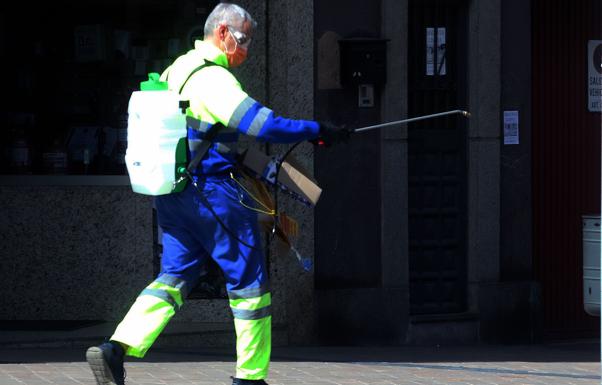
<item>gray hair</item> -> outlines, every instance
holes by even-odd
[[[209,15],[204,26],[204,34],[206,38],[212,35],[214,30],[221,24],[225,24],[237,28],[241,28],[245,21],[251,24],[252,29],[256,29],[257,23],[247,11],[238,5],[229,3],[219,3]]]

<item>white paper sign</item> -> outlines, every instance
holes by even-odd
[[[435,29],[430,27],[426,29],[426,76],[434,76],[434,68],[435,62],[434,64],[435,50]]]
[[[437,75],[446,75],[446,28],[441,28],[437,28]]]
[[[519,144],[519,115],[518,111],[504,111],[503,117],[504,137],[504,144],[507,145],[515,144]]]
[[[588,110],[592,112],[602,112],[602,40],[590,40],[588,44]]]

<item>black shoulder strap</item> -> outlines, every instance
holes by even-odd
[[[218,133],[225,126],[220,123],[216,123],[207,131],[197,150],[197,152],[195,156],[188,165],[187,170],[192,173],[196,168],[209,149]],[[210,66],[214,66],[218,64],[205,60],[205,63],[195,68],[190,74],[182,85],[178,93],[181,94],[186,84],[191,77],[197,72],[206,67]]]
[[[190,162],[187,168],[188,171],[192,173],[196,168],[209,149],[218,133],[225,126],[220,123],[216,123],[207,131],[200,144],[194,158]]]
[[[185,86],[192,76],[197,72],[206,67],[211,66],[213,66],[218,65],[210,61],[206,60],[205,60],[204,64],[201,65],[195,68],[189,75],[184,82],[180,88],[179,93],[180,94],[181,94]]]

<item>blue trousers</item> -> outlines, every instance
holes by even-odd
[[[257,214],[239,203],[239,194],[243,194],[243,199],[249,202],[249,198],[228,175],[201,179],[198,184],[200,189],[215,212],[226,226],[240,239],[254,247],[254,250],[242,244],[221,226],[203,202],[197,190],[191,184],[181,193],[160,196],[156,198],[156,204],[159,224],[163,232],[163,251],[161,273],[170,275],[186,281],[186,290],[190,290],[196,284],[203,265],[208,258],[212,258],[221,268],[224,274],[228,291],[265,286],[267,282],[263,253],[261,251],[261,239],[257,221]]]
[[[143,357],[180,306],[198,280],[204,263],[211,257],[219,265],[224,274],[237,337],[237,357],[236,378],[255,380],[266,378],[271,354],[271,299],[256,213],[240,204],[240,197],[249,204],[251,198],[228,176],[202,178],[199,182],[200,194],[191,183],[183,192],[157,197],[156,204],[159,224],[163,232],[163,250],[161,272],[157,278],[142,291],[117,329],[111,339],[127,346],[126,355]],[[211,205],[214,212],[238,239],[221,225],[206,205]],[[244,246],[239,239],[254,247]]]

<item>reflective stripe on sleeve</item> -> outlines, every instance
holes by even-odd
[[[230,127],[238,129],[243,118],[251,108],[255,105],[256,101],[250,97],[246,97],[236,108],[233,113],[228,123],[228,127]]]
[[[251,123],[247,132],[247,135],[252,136],[257,136],[272,112],[273,111],[265,107],[262,107],[258,112]]]

